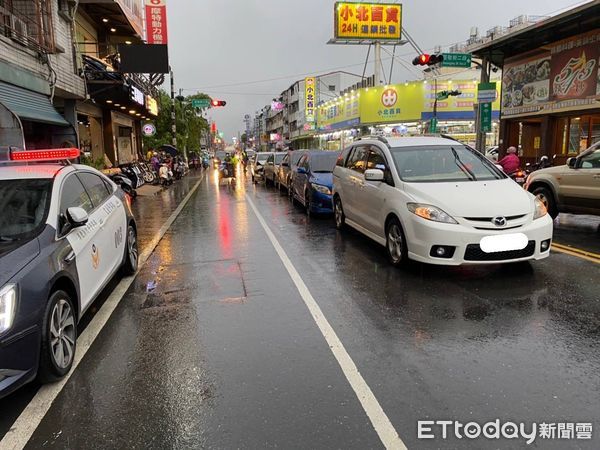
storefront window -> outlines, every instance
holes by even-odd
[[[560,118],[557,122],[557,130],[556,149],[555,154],[563,155],[567,155],[567,145],[569,133],[569,118]]]
[[[589,146],[593,145],[595,143],[600,141],[600,116],[594,116],[593,118],[592,116],[590,137]]]
[[[571,154],[575,153],[575,154],[579,153],[580,147],[580,141],[581,135],[580,130],[580,126],[581,118],[573,118],[570,120],[569,135],[569,140],[568,153]]]

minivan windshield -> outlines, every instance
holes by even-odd
[[[4,212],[0,215],[0,244],[34,237],[39,232],[46,220],[50,201],[50,195],[53,179],[14,179],[12,180],[0,180],[0,210]]]
[[[474,150],[458,143],[454,145],[445,145],[391,148],[391,152],[400,178],[406,182],[449,182],[499,180],[505,178],[504,174],[482,156],[477,154]]]

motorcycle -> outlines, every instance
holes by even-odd
[[[169,169],[165,171],[160,173],[160,183],[163,187],[172,185],[174,180],[173,179],[173,172]]]
[[[144,184],[144,180],[142,176],[142,172],[140,168],[136,167],[132,162],[127,164],[123,164],[119,165],[119,167],[124,175],[126,175],[132,182],[135,189],[139,188]]]
[[[233,163],[221,162],[219,165],[218,170],[219,182],[224,179],[227,179],[229,182],[231,184],[235,182],[235,172]]]
[[[549,160],[548,156],[543,156],[541,157],[539,162],[533,164],[529,163],[526,163],[525,171],[527,175],[537,170],[543,169],[551,166],[552,165]],[[553,160],[556,159],[557,155],[554,155]]]
[[[141,167],[142,177],[145,183],[149,184],[153,184],[157,181],[156,179],[156,175],[149,164],[145,163],[139,163],[140,169]]]
[[[130,178],[125,175],[121,173],[116,173],[108,176],[109,178],[123,190],[127,194],[133,199],[137,197],[137,192],[133,185],[133,183]]]
[[[522,187],[524,186],[526,181],[527,175],[522,169],[518,169],[518,170],[511,173],[507,174],[510,178]]]

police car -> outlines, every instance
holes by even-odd
[[[65,376],[72,367],[76,349],[77,325],[79,320],[108,282],[119,269],[125,274],[135,274],[138,264],[137,231],[129,199],[112,181],[91,167],[72,164],[68,162],[79,157],[79,149],[30,150],[26,151],[0,147],[0,398],[37,377],[42,382],[50,382]]]

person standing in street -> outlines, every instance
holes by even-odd
[[[518,156],[516,147],[512,146],[507,149],[507,155],[498,162],[499,165],[501,165],[505,173],[509,175],[517,171],[520,167],[520,160]]]

